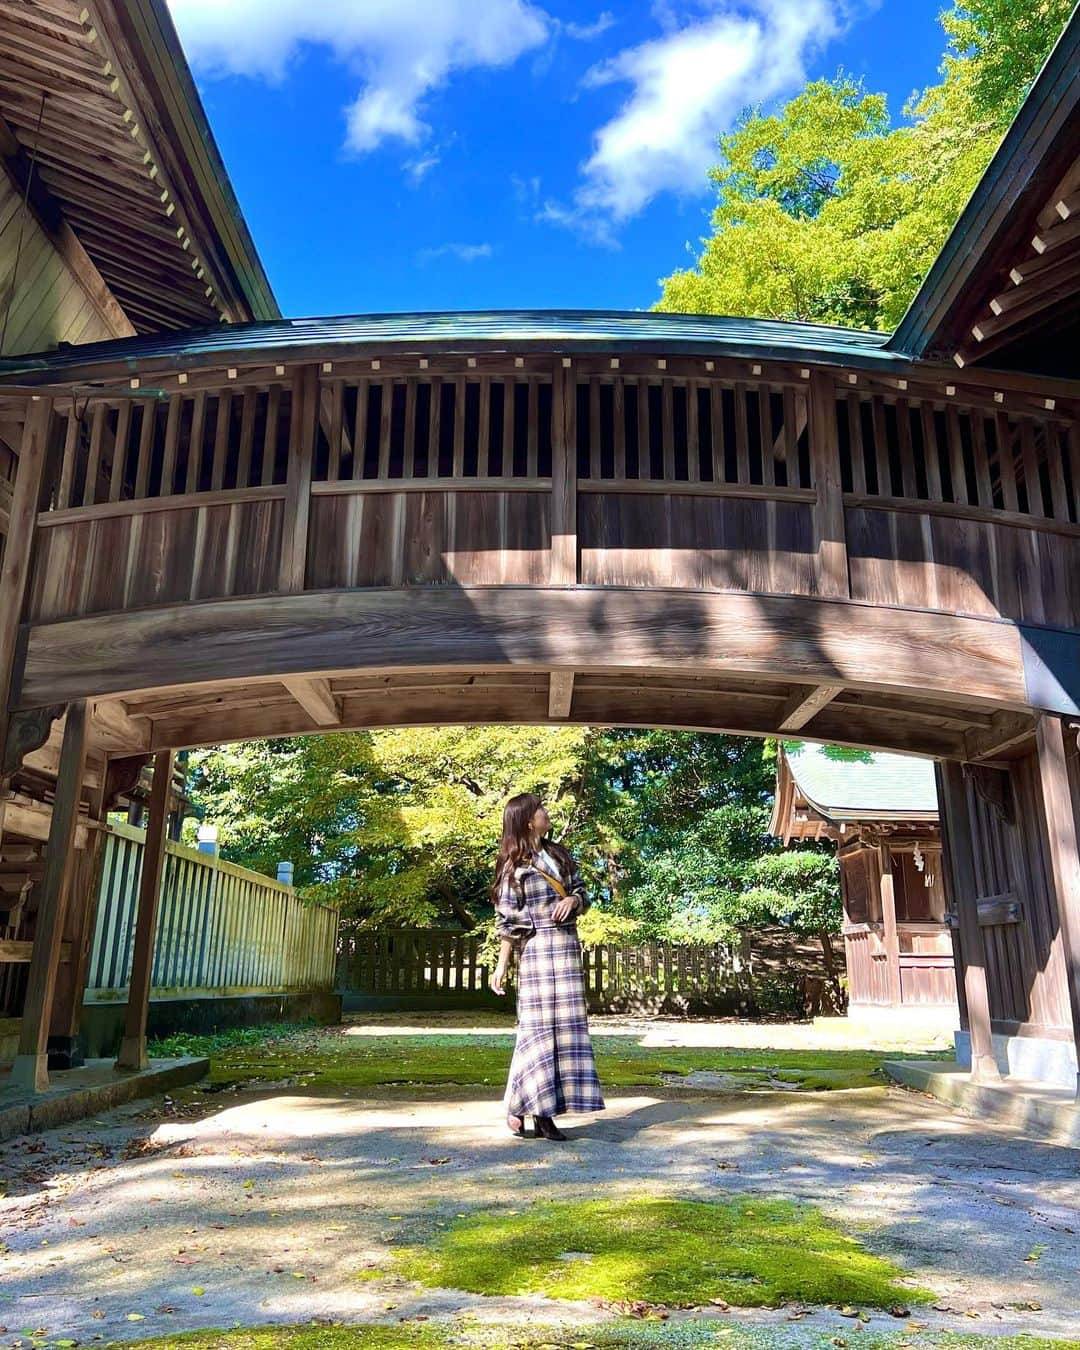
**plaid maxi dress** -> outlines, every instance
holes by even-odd
[[[557,924],[550,913],[561,898],[539,872],[527,867],[518,881],[504,880],[496,905],[498,934],[513,941],[519,955],[517,985],[517,1037],[504,1100],[508,1112],[516,1116],[553,1116],[569,1112],[594,1112],[605,1108],[594,1061],[587,1020],[581,954],[575,917]],[[580,913],[590,905],[576,865],[566,892],[581,899]]]

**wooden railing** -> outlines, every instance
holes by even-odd
[[[842,598],[1080,629],[1080,433],[1072,404],[1007,389],[899,377],[772,363],[636,356],[555,358],[530,355],[371,360],[219,371],[162,381],[165,397],[137,389],[54,405],[50,496],[43,505],[27,617],[33,622],[197,600],[335,588],[501,584],[657,587]]]
[[[155,997],[328,990],[333,986],[338,913],[325,907],[305,905],[291,889],[270,879],[170,841],[167,846],[152,973],[152,992]],[[86,1000],[94,1003],[124,998],[134,943],[134,924],[145,832],[126,825],[109,826],[105,840],[96,922],[88,969]]]

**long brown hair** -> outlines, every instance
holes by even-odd
[[[505,878],[512,877],[517,868],[527,862],[533,851],[530,833],[530,821],[543,804],[537,794],[526,792],[517,795],[508,800],[504,808],[502,832],[492,893],[496,896]],[[567,886],[573,873],[573,861],[567,849],[545,837],[540,843],[558,865],[561,881]]]

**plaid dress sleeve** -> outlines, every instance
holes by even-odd
[[[500,885],[496,902],[496,931],[499,938],[518,943],[533,932],[533,921],[525,898],[524,889],[520,884],[515,884],[510,875],[504,877]]]

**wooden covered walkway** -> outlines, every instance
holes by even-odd
[[[1080,23],[1074,20],[900,331],[893,337],[799,324],[647,314],[515,313],[278,320],[241,262],[229,267],[220,210],[185,216],[198,259],[221,258],[246,323],[194,330],[132,310],[134,336],[0,361],[0,425],[11,460],[12,497],[0,585],[0,680],[6,687],[6,844],[25,848],[18,811],[48,820],[16,1074],[44,1083],[49,1035],[73,1042],[75,1011],[58,1026],[55,999],[62,942],[85,893],[76,835],[153,755],[156,783],[148,857],[161,856],[173,751],[231,739],[416,723],[571,721],[778,734],[921,754],[937,760],[957,956],[976,1074],[992,1078],[1023,1041],[1072,1051],[1080,1039],[1080,762],[1080,373],[1075,364],[1080,286],[1076,268],[1039,269],[1030,253],[1075,263]],[[145,1058],[145,995],[157,882],[148,867],[123,1064]],[[153,38],[104,17],[95,42],[122,28],[121,65]]]

